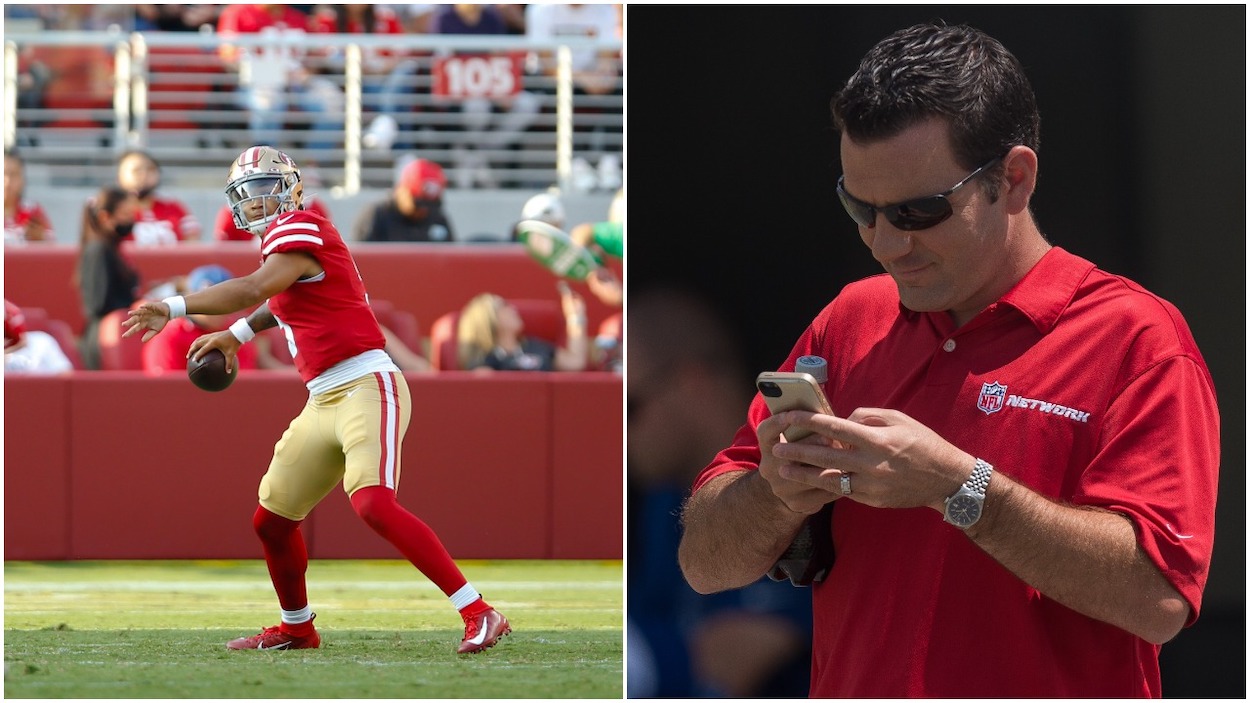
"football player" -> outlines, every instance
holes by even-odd
[[[477,653],[493,645],[512,630],[507,619],[485,602],[461,572],[433,530],[395,501],[400,475],[400,447],[410,419],[411,401],[405,378],[384,349],[386,341],[368,303],[365,287],[343,238],[330,221],[304,209],[300,170],[288,155],[270,146],[253,146],[231,164],[225,191],[236,225],[261,238],[261,267],[249,275],[228,280],[200,291],[138,306],[127,319],[125,336],[141,333],[146,342],[173,320],[191,313],[230,314],[261,304],[254,312],[222,331],[198,337],[188,355],[197,359],[212,348],[222,350],[233,372],[239,348],[262,330],[280,325],[311,398],[278,443],[259,488],[259,504],[253,519],[281,608],[281,623],[255,635],[228,642],[229,649],[296,649],[320,646],[306,590],[307,549],[299,525],[340,480],[356,513],[447,595],[464,620],[465,630],[458,653]]]

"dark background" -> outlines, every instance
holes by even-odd
[[[837,201],[834,186],[841,169],[828,107],[831,98],[872,45],[897,29],[932,19],[974,25],[1000,40],[1020,59],[1035,87],[1042,117],[1039,182],[1032,209],[1051,242],[1136,281],[1176,304],[1187,318],[1214,377],[1222,416],[1222,461],[1215,551],[1200,620],[1162,649],[1163,691],[1167,697],[1245,697],[1245,258],[1245,6],[1056,7],[754,7],[627,7],[627,137],[630,238],[626,271],[630,295],[661,283],[682,285],[708,296],[735,326],[754,370],[776,369],[809,321],[846,283],[880,271]]]

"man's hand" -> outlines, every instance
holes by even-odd
[[[799,425],[793,419],[800,415],[810,418],[814,414],[803,411],[794,411],[766,418],[756,429],[761,453],[759,473],[768,483],[774,495],[793,512],[808,515],[818,512],[823,505],[842,496],[837,486],[842,472],[829,465],[815,465],[799,458],[797,453],[776,449],[780,447],[802,447],[810,456],[837,445],[829,439],[818,434],[811,435],[793,443],[786,442],[781,433],[792,425]]]
[[[235,373],[237,369],[237,353],[242,344],[229,329],[204,335],[202,335],[192,342],[187,355],[187,359],[194,359],[198,360],[200,356],[212,349],[218,349],[224,353],[226,361],[226,366],[228,373]]]
[[[590,273],[585,282],[590,290],[603,304],[618,308],[623,303],[623,286],[612,270],[605,266]]]
[[[122,337],[130,337],[144,329],[142,341],[147,342],[162,330],[170,320],[169,314],[170,310],[168,304],[161,302],[149,302],[129,311],[129,317],[122,323],[125,330]]]
[[[825,442],[774,443],[767,447],[761,433],[762,473],[769,456],[780,462],[778,472],[781,478],[840,495],[839,481],[843,472],[851,474],[851,499],[876,507],[901,508],[928,506],[940,512],[944,510],[945,499],[956,492],[973,470],[975,458],[946,441],[931,429],[901,412],[885,409],[859,408],[846,418],[795,411],[780,414],[775,419],[779,422],[810,430],[824,438]]]

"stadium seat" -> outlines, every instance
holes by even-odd
[[[276,326],[259,333],[258,338],[263,337],[269,342],[269,350],[274,359],[282,363],[293,365],[294,361],[290,353],[290,349],[284,333],[280,327]]]
[[[389,300],[375,300],[371,298],[370,304],[379,323],[388,329],[405,345],[413,351],[424,356],[425,354],[421,346],[421,336],[418,322],[415,316],[404,310],[397,309]]]
[[[196,113],[209,109],[217,75],[224,73],[217,53],[197,47],[149,47],[147,59],[148,69],[149,127],[153,129],[199,129],[204,126],[196,119]]]
[[[59,115],[44,128],[95,128],[107,126],[105,122],[95,117],[94,111],[113,110],[113,54],[102,47],[78,46],[32,46],[31,59],[41,63],[51,71],[51,78],[46,87],[43,107]]]
[[[124,331],[122,323],[128,316],[128,309],[119,309],[108,314],[101,320],[98,332],[100,351],[100,370],[143,370],[142,354],[142,334],[137,334],[127,338],[122,336]]]
[[[509,299],[509,303],[516,307],[524,323],[524,335],[542,339],[561,346],[565,340],[565,324],[559,301],[540,299]],[[460,312],[456,310],[446,313],[435,320],[430,331],[430,360],[433,370],[460,370],[457,351],[457,326]]]
[[[27,330],[34,331],[42,331],[50,335],[56,340],[62,351],[72,364],[75,370],[80,370],[84,368],[78,346],[78,340],[68,323],[62,320],[50,319],[43,308],[22,308]]]

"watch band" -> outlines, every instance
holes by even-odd
[[[963,486],[978,496],[984,497],[993,468],[993,466],[982,459],[977,457],[973,473]]]

